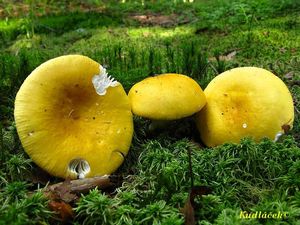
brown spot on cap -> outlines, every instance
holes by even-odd
[[[287,134],[291,127],[289,126],[291,125],[285,124],[280,127],[284,130],[285,135],[286,134]]]

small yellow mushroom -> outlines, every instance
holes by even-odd
[[[122,163],[129,150],[133,132],[133,123],[130,102],[121,84],[109,77],[103,67],[88,57],[77,55],[68,55],[52,59],[40,65],[29,75],[22,85],[16,96],[14,113],[18,134],[25,150],[35,163],[53,175],[64,178],[81,178],[109,174],[115,171]]]
[[[208,146],[215,146],[220,145],[226,142],[239,142],[242,137],[251,137],[258,141],[264,137],[267,137],[275,141],[285,132],[287,127],[291,129],[293,125],[294,116],[293,99],[287,87],[282,80],[270,72],[264,69],[253,67],[242,67],[227,71],[219,75],[212,80],[204,91],[207,101],[206,105],[197,115],[197,125],[199,129],[202,141]]]
[[[172,120],[179,119],[190,116],[202,109],[206,102],[205,96],[201,88],[196,81],[187,76],[179,74],[163,74],[153,77],[147,78],[136,84],[130,90],[128,95],[130,100],[133,114],[154,120]]]

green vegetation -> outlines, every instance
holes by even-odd
[[[212,188],[212,193],[195,200],[197,224],[297,224],[300,219],[300,121],[299,117],[300,103],[300,18],[299,14],[300,4],[298,0],[238,0],[220,0],[206,1],[196,0],[192,3],[166,0],[146,1],[143,6],[140,1],[126,1],[122,4],[118,1],[59,1],[12,1],[4,0],[0,7],[0,38],[0,224],[22,224],[59,223],[56,213],[50,211],[47,198],[39,191],[32,194],[33,190],[46,186],[47,178],[42,178],[37,168],[23,150],[17,135],[13,116],[14,98],[21,84],[33,69],[48,59],[66,54],[84,54],[106,66],[109,73],[122,83],[127,92],[134,83],[152,75],[170,72],[187,74],[197,80],[204,89],[211,79],[224,70],[240,66],[256,66],[270,70],[284,80],[293,95],[296,110],[294,128],[276,144],[266,138],[257,144],[247,137],[238,144],[229,143],[213,148],[199,147],[200,140],[191,118],[171,124],[170,129],[153,134],[147,132],[149,121],[136,117],[134,138],[130,152],[125,162],[116,174],[124,176],[123,184],[115,190],[102,191],[95,189],[84,195],[72,205],[76,215],[72,222],[78,224],[184,224],[184,217],[180,210],[184,205],[190,190],[190,177],[187,151],[191,150],[195,185],[205,185]],[[250,212],[261,211],[273,212],[282,211],[289,213],[287,219],[239,219],[241,210]],[[58,180],[54,178],[49,178],[51,183]]]

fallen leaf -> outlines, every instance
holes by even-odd
[[[294,75],[294,72],[292,71],[288,73],[283,76],[288,79],[292,79]]]
[[[281,48],[278,50],[282,53],[285,53],[287,50],[285,48]]]
[[[291,50],[290,50],[292,53],[296,53],[297,51],[297,49],[295,48],[291,48]]]
[[[181,210],[181,211],[184,215],[185,219],[185,224],[188,225],[194,225],[196,224],[195,213],[195,207],[196,209],[195,202],[195,198],[198,196],[206,195],[211,193],[212,191],[213,190],[209,187],[205,186],[196,186],[192,187],[187,200],[184,206]]]
[[[268,37],[269,35],[269,31],[265,31],[264,33],[263,31],[263,35]]]
[[[72,208],[69,204],[62,201],[50,201],[48,204],[49,208],[53,211],[57,213],[59,215],[59,219],[62,221],[66,222],[74,218],[74,213]]]
[[[195,221],[195,215],[194,208],[191,203],[190,199],[190,195],[189,197],[185,204],[183,209],[180,211],[184,214],[185,222],[186,225],[192,225],[196,224]]]
[[[150,32],[143,32],[143,36],[145,37],[149,37],[150,36]]]
[[[130,17],[136,20],[140,23],[144,25],[152,25],[167,26],[171,26],[175,25],[179,23],[178,18],[179,16],[175,14],[166,15],[148,14],[146,15],[135,15]],[[186,23],[186,21],[183,22]]]
[[[220,56],[220,59],[226,61],[234,60],[232,59],[236,56],[237,52],[238,51],[234,51],[232,52],[231,52],[225,56]]]
[[[210,61],[217,61],[217,59],[223,61],[230,61],[234,59],[237,53],[236,49],[235,51],[233,51],[226,55],[221,55],[216,57],[218,58],[214,57],[210,57],[209,60]]]

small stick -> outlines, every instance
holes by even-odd
[[[98,187],[101,189],[103,189],[116,185],[116,182],[113,182],[113,180],[114,176],[104,175],[105,176],[101,176],[90,178],[86,178],[74,180],[70,180],[68,185],[70,192],[77,193],[83,193],[88,191],[93,188]],[[50,191],[54,191],[56,190],[63,185],[65,185],[65,182],[61,182],[56,184],[50,185],[45,189],[45,192]]]
[[[121,182],[119,181],[120,177],[116,176],[112,176],[106,175],[105,176],[101,176],[90,178],[86,178],[75,180],[66,180],[62,182],[45,187],[42,191],[44,193],[45,197],[49,199],[50,200],[56,200],[63,201],[67,203],[73,202],[74,201],[78,199],[78,195],[82,193],[86,193],[90,190],[97,187],[100,189],[104,189],[118,185]]]

